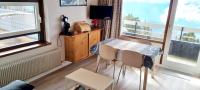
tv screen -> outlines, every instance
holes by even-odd
[[[113,9],[113,7],[111,6],[90,6],[90,19],[112,19]]]

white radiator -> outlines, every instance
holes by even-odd
[[[57,51],[52,51],[44,54],[38,55],[31,57],[26,57],[19,60],[15,60],[11,62],[5,63],[7,64],[0,65],[0,86],[3,86],[14,80],[26,80],[38,75],[44,72],[52,69],[60,65],[61,65],[61,55],[60,51],[56,50]]]

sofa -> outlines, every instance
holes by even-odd
[[[35,87],[31,85],[26,83],[26,82],[20,80],[16,80],[12,82],[5,86],[1,88],[0,89],[1,90],[33,90],[34,88]]]

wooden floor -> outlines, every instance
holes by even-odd
[[[184,75],[161,68],[157,67],[156,66],[157,70],[155,75],[155,79],[152,79],[150,75],[150,73],[148,77],[147,90],[200,90],[200,79]],[[94,56],[90,58],[80,63],[74,64],[73,64],[62,69],[51,74],[36,81],[31,83],[33,85],[36,87],[36,90],[65,90],[65,84],[66,84],[64,79],[65,75],[66,75],[80,68],[84,68],[93,71],[95,71],[96,61],[96,57]],[[128,68],[125,77],[120,77],[119,83],[116,85],[114,90],[139,90],[139,70],[132,68]],[[106,69],[102,69],[100,73],[107,76],[112,77],[112,70],[113,70],[112,66],[110,66]],[[115,73],[116,77],[117,77],[119,70],[119,65],[117,68],[116,75]]]

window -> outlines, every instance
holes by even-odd
[[[168,12],[169,8],[170,0],[123,0],[122,14],[122,18],[121,35],[127,35],[145,39],[147,39],[162,42],[163,42],[164,34],[165,30],[165,26],[167,19]]]
[[[31,1],[33,2],[0,2],[0,50],[1,50],[14,47],[22,46],[26,44],[26,45],[30,45],[34,43],[44,41],[44,33],[43,29],[44,25],[42,15],[43,15],[43,11],[42,13],[41,10],[39,6],[39,2],[35,2],[35,0]],[[24,0],[20,0],[22,1]],[[28,0],[30,1],[32,0]]]
[[[10,47],[23,44],[37,41],[39,40],[38,37],[38,35],[36,34],[34,34],[32,35],[21,36],[19,37],[6,39],[0,40],[0,49],[7,48],[5,47]]]

